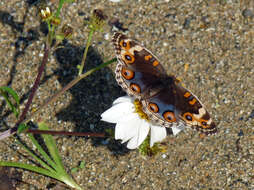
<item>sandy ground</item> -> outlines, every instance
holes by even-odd
[[[80,62],[88,34],[88,29],[84,24],[93,9],[98,8],[103,9],[108,16],[109,21],[117,19],[123,24],[122,29],[128,29],[127,34],[141,42],[156,55],[157,55],[169,74],[175,74],[193,92],[199,97],[206,106],[219,128],[218,135],[205,138],[201,138],[198,133],[190,129],[185,130],[176,136],[169,136],[165,140],[167,151],[151,158],[141,156],[137,150],[129,151],[118,142],[106,139],[67,137],[56,137],[57,143],[65,165],[68,171],[84,160],[85,168],[75,173],[74,178],[85,189],[217,189],[254,189],[254,52],[254,0],[229,0],[195,1],[187,0],[131,1],[123,0],[118,3],[97,0],[91,1],[78,0],[63,8],[62,19],[63,24],[69,23],[74,29],[73,38],[64,44],[64,47],[53,52],[46,67],[42,83],[34,100],[32,109],[36,109],[49,97],[75,77],[77,73],[76,67]],[[42,29],[36,6],[27,1],[13,0],[1,0],[0,5],[0,85],[9,85],[16,90],[22,99],[22,109],[34,80],[43,55],[43,43],[45,36]],[[93,74],[68,91],[55,102],[41,113],[34,121],[41,119],[47,122],[52,129],[58,130],[102,132],[115,126],[100,121],[100,114],[111,106],[113,100],[125,94],[114,80],[115,63]],[[107,24],[102,33],[96,33],[89,55],[86,69],[93,68],[101,63],[114,57],[114,51],[110,39],[112,26]],[[15,170],[22,182],[17,182],[17,189],[67,189],[55,184],[55,180],[23,170]],[[0,160],[28,162],[22,155],[27,155],[14,141],[13,137],[0,142]],[[1,101],[1,131],[5,130],[7,125],[13,126],[15,119],[3,106]],[[48,4],[54,9],[54,3]]]

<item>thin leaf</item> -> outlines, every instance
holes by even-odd
[[[42,166],[47,169],[51,172],[55,172],[55,170],[54,170],[50,167],[42,160],[36,155],[34,154],[25,146],[18,140],[18,144],[19,142],[23,148],[27,151],[29,155],[35,159],[35,160],[41,164],[41,166]]]
[[[60,178],[61,177],[58,177],[57,173],[50,171],[40,167],[29,165],[31,164],[28,164],[20,163],[16,162],[0,161],[0,166],[6,166],[22,168],[27,170],[31,171],[47,176],[54,178],[61,181]]]
[[[42,135],[42,136],[47,147],[49,151],[51,156],[58,167],[58,170],[65,173],[64,167],[62,163],[61,158],[56,145],[55,141],[52,136],[53,135]],[[39,125],[39,129],[44,130],[48,130],[48,126],[44,123],[42,122],[37,125]]]
[[[29,134],[28,135],[30,139],[37,149],[42,156],[47,162],[47,163],[51,165],[52,168],[50,169],[54,168],[56,171],[57,166],[56,165],[53,161],[49,156],[43,149],[39,144],[37,140],[35,139],[33,135]]]
[[[29,165],[31,164],[27,164],[15,162],[4,161],[0,161],[0,166],[3,166],[16,167],[24,169],[38,173],[42,175],[44,175],[58,180],[68,185],[73,188],[80,190],[82,190],[82,188],[77,184],[75,182],[70,176],[66,175],[62,175],[55,172],[52,172],[40,167]]]
[[[58,34],[55,36],[56,40],[62,41],[63,39],[64,41],[65,35],[61,34]]]
[[[3,87],[0,87],[0,93],[4,98],[7,103],[7,104],[15,115],[16,117],[17,119],[19,114],[19,109],[20,101],[18,96],[16,92],[10,88],[5,86],[1,86]],[[17,106],[17,109],[12,103],[7,94],[11,95],[16,102]]]
[[[81,161],[79,167],[81,169],[83,169],[85,166],[85,161]]]
[[[9,87],[5,86],[1,86],[3,87],[0,87],[0,90],[2,90],[9,93],[14,99],[19,107],[20,103],[20,100],[18,95],[14,90]]]
[[[76,167],[71,169],[71,173],[76,173],[78,170],[78,168]]]

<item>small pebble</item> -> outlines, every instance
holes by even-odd
[[[249,17],[253,17],[254,15],[253,11],[249,9],[245,9],[242,11],[242,15],[246,18]]]

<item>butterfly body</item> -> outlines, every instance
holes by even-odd
[[[217,129],[215,124],[210,117],[210,116],[198,98],[192,93],[181,85],[181,82],[174,77],[168,75],[156,56],[154,55],[148,50],[137,42],[120,33],[115,33],[112,40],[114,45],[118,63],[116,67],[116,79],[119,85],[126,91],[128,95],[138,99],[141,101],[143,110],[147,115],[151,122],[157,125],[168,127],[175,125],[182,124],[189,126],[208,135],[216,133]]]

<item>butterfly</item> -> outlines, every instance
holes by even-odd
[[[174,125],[186,125],[204,134],[209,135],[217,133],[217,129],[215,124],[199,99],[191,92],[182,86],[181,82],[173,75],[168,75],[156,56],[138,42],[118,32],[113,35],[112,40],[118,62],[115,72],[116,74],[116,79],[118,83],[127,94],[139,100],[142,104],[143,111],[148,117],[153,124],[165,127],[170,127]]]

